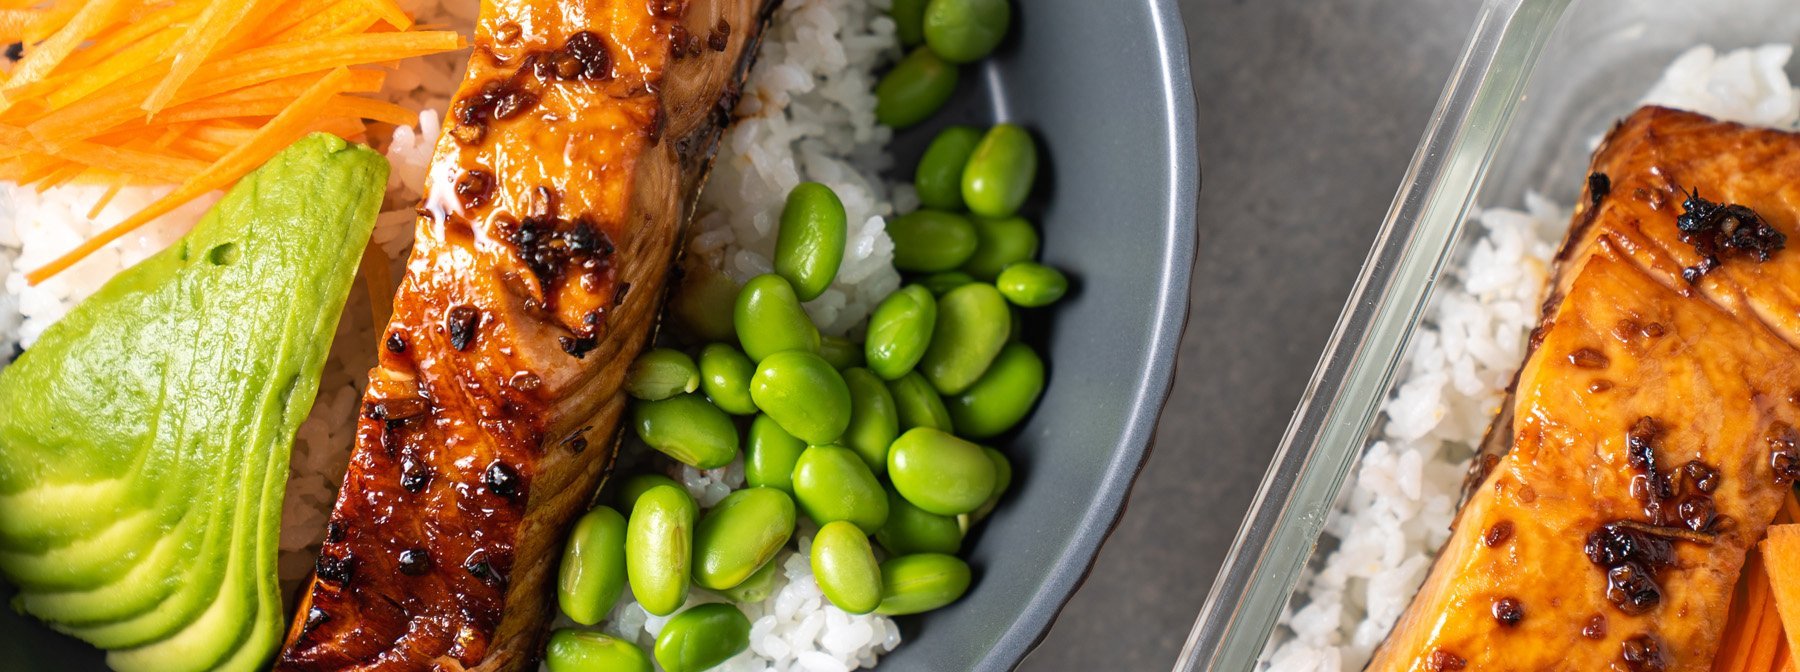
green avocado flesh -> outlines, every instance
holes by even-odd
[[[276,565],[283,493],[295,434],[314,402],[334,332],[380,206],[389,166],[378,153],[332,136],[315,135],[299,141],[233,187],[181,242],[119,275],[74,309],[0,375],[0,574],[19,588],[15,607],[106,650],[114,670],[254,670],[264,664],[279,644],[284,620]]]

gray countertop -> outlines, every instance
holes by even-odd
[[[1182,0],[1198,100],[1203,179],[1199,224],[1200,248],[1176,380],[1151,456],[1121,522],[1101,553],[1092,573],[1023,670],[1167,670],[1173,665],[1327,339],[1474,19],[1476,0]]]

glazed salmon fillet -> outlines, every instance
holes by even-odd
[[[1493,425],[1456,526],[1422,588],[1367,668],[1371,670],[1711,670],[1747,548],[1762,538],[1800,468],[1800,253],[1780,251],[1800,217],[1800,136],[1728,124],[1672,109],[1644,108],[1617,126],[1596,154],[1585,197],[1557,262],[1544,315],[1507,403]]]
[[[585,508],[611,462],[613,438],[625,405],[621,387],[628,365],[649,340],[681,236],[772,4],[771,0],[483,0],[470,64],[438,142],[412,253],[361,409],[356,444],[317,564],[275,668],[282,670],[517,670],[535,667],[554,610],[550,589],[566,529]]]

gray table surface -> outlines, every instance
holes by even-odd
[[[1091,575],[1022,670],[1167,670],[1173,665],[1325,343],[1469,31],[1479,2],[1468,0],[1182,0],[1198,102],[1203,179],[1199,221],[1200,249],[1176,379],[1149,464],[1135,488],[1125,517],[1104,548]]]

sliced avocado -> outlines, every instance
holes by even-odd
[[[294,435],[313,404],[333,334],[379,208],[389,168],[377,153],[326,134],[301,140],[237,184],[179,244],[120,274],[70,313],[0,374],[0,574],[21,589],[13,604],[56,628],[111,650],[107,663],[117,670],[254,670],[265,664],[279,643],[284,622],[276,565],[282,500]]]

